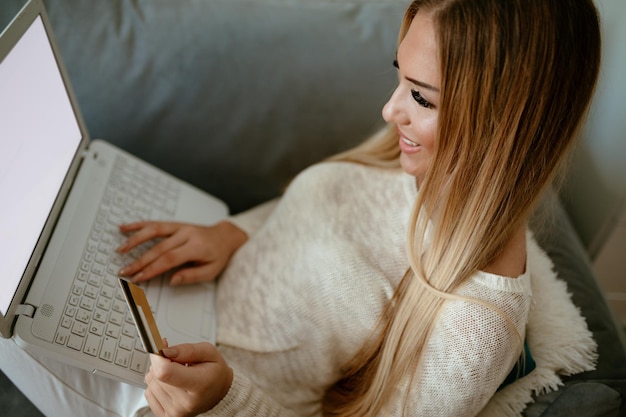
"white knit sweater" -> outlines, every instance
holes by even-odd
[[[235,372],[234,382],[228,394],[208,415],[231,416],[321,416],[321,399],[326,389],[340,377],[340,368],[350,359],[370,333],[386,303],[408,267],[405,245],[410,211],[416,197],[415,179],[402,171],[386,170],[345,163],[325,163],[308,168],[294,180],[282,198],[232,218],[233,222],[249,233],[250,239],[236,254],[218,282],[218,315],[217,346]],[[428,342],[408,398],[407,416],[474,416],[482,410],[512,368],[520,353],[518,338],[497,313],[485,307],[462,301],[448,301]],[[531,279],[534,263],[545,258],[529,234],[527,272],[516,280],[479,272],[461,288],[461,293],[493,303],[505,311],[514,322],[520,334],[524,336],[532,302]],[[389,412],[401,416],[405,397],[400,394]],[[542,280],[555,280],[549,268]]]

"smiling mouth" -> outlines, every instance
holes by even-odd
[[[418,144],[404,137],[402,137],[402,141],[409,146],[416,147],[418,146]]]

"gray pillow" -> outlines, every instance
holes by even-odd
[[[404,0],[369,1],[221,0],[186,2],[159,0],[141,2],[62,0],[48,0],[46,4],[65,61],[92,136],[105,139],[224,199],[235,213],[278,194],[288,179],[307,166],[329,155],[357,144],[383,124],[381,109],[396,82],[396,73],[393,67],[398,29],[408,1]]]

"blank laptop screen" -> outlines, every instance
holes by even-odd
[[[3,260],[0,264],[0,311],[5,315],[24,272],[73,158],[81,141],[81,133],[41,18],[39,16],[0,64],[0,252]]]

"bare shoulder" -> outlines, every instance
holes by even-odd
[[[498,257],[485,268],[485,271],[494,274],[507,277],[516,278],[525,272],[526,262],[526,231],[524,226],[521,226],[514,234]]]

